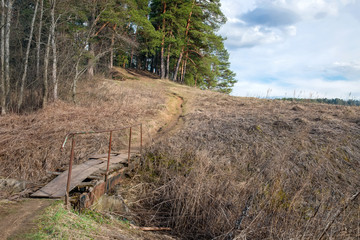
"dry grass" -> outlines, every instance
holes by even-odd
[[[69,144],[62,154],[59,150],[64,137],[69,131],[82,131],[119,128],[139,122],[145,123],[146,138],[157,128],[159,123],[153,120],[158,116],[167,100],[166,89],[156,80],[139,79],[120,82],[100,78],[90,82],[86,81],[80,83],[76,105],[63,101],[51,104],[45,109],[25,115],[11,114],[0,118],[0,176],[7,178],[25,179],[35,183],[43,179],[47,170],[54,171],[68,164]],[[82,161],[88,154],[104,152],[108,143],[108,134],[100,134],[90,137],[78,137],[76,149],[76,161]],[[122,140],[126,140],[126,133],[122,132],[114,136],[114,150],[124,147]],[[66,99],[67,95],[62,97]]]
[[[171,137],[156,144],[148,149],[145,161],[134,179],[140,183],[122,194],[136,194],[136,198],[129,201],[132,209],[139,212],[138,221],[145,225],[155,225],[173,228],[173,233],[186,239],[315,239],[320,236],[328,223],[332,221],[338,210],[346,209],[339,214],[325,234],[324,238],[351,239],[360,238],[360,198],[348,201],[360,188],[360,108],[317,104],[297,104],[290,102],[237,98],[206,92],[196,92],[189,101],[184,118],[183,128]],[[181,90],[184,95],[190,96],[189,90]]]
[[[360,198],[348,201],[360,188],[360,108],[317,104],[298,104],[290,102],[237,98],[176,85],[170,82],[150,79],[133,72],[130,76],[132,80],[121,82],[99,79],[95,81],[81,83],[77,106],[67,102],[59,102],[35,113],[24,115],[10,115],[0,118],[0,175],[6,178],[26,179],[35,182],[41,181],[47,169],[53,171],[67,164],[69,151],[60,154],[59,148],[66,132],[76,130],[92,130],[126,126],[140,120],[146,125],[148,142],[158,129],[177,114],[173,107],[179,107],[175,93],[185,98],[181,120],[174,131],[167,131],[168,137],[163,137],[147,149],[145,160],[138,169],[131,182],[121,194],[132,212],[133,219],[139,224],[149,226],[171,227],[176,235],[184,239],[318,239],[326,228],[324,238],[347,239],[360,238]],[[95,138],[79,138],[76,155],[78,162],[94,152],[106,151],[108,136],[98,134]],[[122,148],[127,135],[119,135],[115,148]]]

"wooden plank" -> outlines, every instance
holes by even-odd
[[[59,198],[65,196],[66,190],[67,180],[68,174],[68,169],[50,182],[45,186],[30,196],[34,197],[38,197]],[[99,169],[103,162],[102,160],[91,160],[82,164],[74,166],[72,170],[72,177],[70,185],[70,192],[74,188],[85,179],[94,172]]]
[[[97,155],[93,155],[88,158],[91,159],[95,159],[106,158],[107,160],[108,154],[95,154]],[[111,158],[118,155],[117,153],[112,153],[110,154]]]
[[[84,163],[79,165],[75,165],[72,170],[72,177],[70,185],[70,191],[75,188],[79,184],[80,184],[89,176],[101,169],[106,171],[107,165],[107,159],[103,158],[104,159],[96,159],[90,160]],[[50,182],[45,186],[36,192],[31,195],[31,197],[62,198],[66,193],[67,178],[68,176],[68,170],[66,170],[57,177]],[[127,163],[127,155],[123,154],[122,155],[118,155],[111,157],[110,161],[110,165],[112,164]]]
[[[109,160],[111,160],[111,164],[122,163],[127,163],[128,161],[128,156],[126,155],[127,156],[123,155],[118,155],[113,157]],[[107,162],[107,158],[101,158],[98,160],[102,160],[106,162]],[[131,156],[133,155],[132,153]],[[106,164],[105,165],[106,167]]]
[[[120,151],[114,151],[110,154],[111,156],[111,158],[113,158],[117,156],[125,154],[127,157],[128,151],[126,150],[122,150]],[[108,153],[104,153],[106,154],[98,154],[92,155],[88,158],[91,159],[103,159],[103,158],[107,159],[108,157]],[[131,156],[133,153],[137,153],[140,151],[136,151],[132,150],[133,151],[130,151]]]

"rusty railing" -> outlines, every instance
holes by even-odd
[[[130,126],[117,129],[105,130],[96,131],[82,132],[74,132],[68,133],[65,137],[65,138],[61,147],[61,152],[65,146],[66,143],[69,138],[72,138],[71,149],[69,164],[68,175],[66,190],[65,201],[65,205],[68,206],[69,202],[69,192],[71,180],[72,169],[74,158],[75,152],[74,154],[75,148],[75,136],[78,135],[88,135],[92,134],[109,133],[109,145],[107,163],[107,168],[105,177],[105,181],[107,181],[109,172],[110,160],[111,153],[112,139],[113,132],[123,131],[124,130],[129,129],[128,155],[128,164],[130,164],[130,153],[131,147],[132,133],[132,129],[136,127],[140,127],[140,154],[142,154],[143,137],[142,130],[143,132],[142,126],[141,122],[140,124],[135,124]]]

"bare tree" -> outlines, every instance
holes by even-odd
[[[36,51],[36,76],[38,83],[40,80],[40,54],[41,46],[42,28],[43,22],[44,4],[44,0],[41,0],[40,3],[40,12],[39,23],[37,40],[36,45],[37,50]]]
[[[34,28],[35,24],[36,17],[39,3],[39,0],[37,0],[36,3],[32,20],[31,25],[29,38],[27,46],[25,58],[24,69],[23,75],[21,80],[20,93],[18,101],[18,109],[19,111],[21,107],[23,102],[24,94],[24,90],[25,82],[27,75],[29,59],[29,55],[32,41]]]
[[[49,32],[48,39],[45,52],[44,61],[44,68],[43,85],[43,98],[42,105],[44,108],[47,104],[48,94],[48,69],[50,53],[51,37],[51,32]]]
[[[56,40],[55,31],[56,25],[55,16],[55,12],[56,0],[51,0],[51,42],[53,57],[52,79],[53,81],[53,97],[55,102],[58,98],[58,88],[57,69],[57,51]]]
[[[111,40],[110,53],[110,60],[109,67],[110,69],[113,68],[114,54],[114,48],[115,40],[116,28],[116,24],[114,24],[112,29],[113,29]]]
[[[5,84],[4,65],[4,58],[5,52],[4,54],[5,47],[4,43],[5,37],[5,28],[4,30],[6,12],[5,9],[5,1],[3,0],[1,0],[2,13],[1,14],[1,44],[0,48],[1,54],[0,52],[1,64],[1,77],[0,81],[1,91],[1,115],[5,115],[6,113],[6,88]]]
[[[167,55],[166,68],[166,74],[165,78],[167,79],[171,79],[169,77],[171,76],[169,76],[170,74],[170,58],[171,44],[169,44],[168,47]]]
[[[88,75],[90,77],[94,76],[93,75],[93,71],[94,65],[98,59],[108,52],[106,51],[102,53],[101,53],[96,56],[95,55],[94,51],[91,51],[91,47],[94,45],[90,43],[90,38],[94,36],[97,36],[102,30],[104,28],[108,25],[109,22],[106,23],[94,34],[95,27],[99,20],[102,13],[106,8],[105,8],[98,14],[95,19],[95,16],[93,12],[92,18],[93,20],[91,25],[90,25],[86,35],[86,37],[83,42],[86,44],[84,45],[80,44],[79,49],[81,49],[78,55],[77,56],[77,60],[75,66],[75,75],[73,79],[72,88],[72,98],[74,103],[76,103],[77,83],[79,79],[86,71]],[[83,56],[87,49],[87,47],[89,47],[89,51],[91,55],[91,62],[89,59],[87,65],[81,69],[79,69],[80,62]],[[115,34],[116,32],[116,25],[114,25],[113,29]],[[111,51],[110,56],[112,52],[113,54],[113,45],[110,51]]]
[[[165,77],[165,61],[164,56],[165,38],[166,34],[165,32],[165,28],[166,22],[165,17],[163,17],[162,28],[162,37],[160,57],[161,59],[161,79],[164,79]],[[166,3],[164,0],[163,7],[163,16],[166,12]]]
[[[4,52],[5,70],[4,74],[5,80],[5,89],[6,89],[5,93],[6,97],[9,95],[10,87],[10,33],[11,21],[13,6],[14,0],[7,0],[7,11],[5,27],[5,45]]]

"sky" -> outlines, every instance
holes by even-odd
[[[250,97],[270,97],[336,98],[360,100],[360,0],[221,0],[221,8],[227,19],[227,23],[221,27],[219,33],[226,38],[225,45],[230,54],[231,69],[236,73],[236,79],[238,80],[233,89],[232,95]]]

